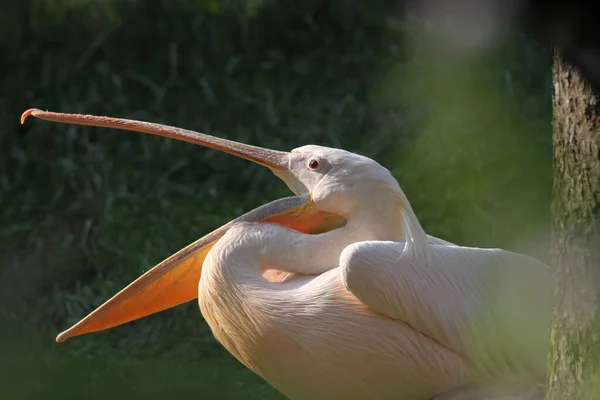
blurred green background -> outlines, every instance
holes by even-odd
[[[461,28],[450,21],[419,19],[405,15],[394,1],[349,2],[242,0],[7,0],[0,13],[0,346],[0,399],[140,398],[279,399],[279,395],[228,355],[213,339],[194,302],[108,331],[73,339],[59,345],[53,342],[57,333],[73,324],[153,265],[223,223],[260,204],[289,194],[283,183],[259,166],[190,144],[129,132],[59,125],[31,119],[21,127],[18,117],[28,108],[107,115],[165,123],[284,151],[309,143],[343,148],[372,157],[394,172],[427,232],[465,246],[500,247],[547,259],[551,181],[551,53],[519,32],[500,30],[466,41],[448,34]]]

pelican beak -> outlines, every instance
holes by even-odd
[[[228,223],[177,252],[145,273],[72,327],[59,335],[56,340],[60,342],[72,337],[107,329],[162,311],[198,298],[198,285],[204,260],[211,248],[227,231],[234,224],[240,222],[276,223],[307,234],[317,234],[340,228],[347,222],[340,216],[319,210],[315,206],[308,194],[280,199],[257,208]],[[49,112],[31,109],[22,114],[21,120],[22,124],[28,116],[56,122],[123,129],[159,135],[198,144],[225,152],[257,163],[270,169],[292,188],[299,188],[288,168],[289,161],[287,152],[271,150],[235,142],[188,130],[152,123],[107,117]]]
[[[222,151],[254,162],[267,167],[275,171],[288,168],[288,152],[272,150],[240,143],[185,129],[155,123],[101,116],[50,112],[37,109],[29,109],[22,114],[21,120],[22,125],[29,116],[49,121],[70,124],[113,128],[146,133],[172,138],[200,145]]]

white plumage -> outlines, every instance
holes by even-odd
[[[494,386],[509,394],[525,395],[545,378],[546,351],[550,308],[548,267],[536,260],[503,250],[461,247],[449,244],[432,244],[436,238],[428,240],[397,183],[386,170],[374,161],[335,149],[308,146],[291,153],[303,161],[316,159],[329,166],[326,174],[296,173],[310,192],[317,207],[344,216],[348,222],[346,227],[318,235],[306,235],[277,225],[241,223],[230,230],[211,251],[205,261],[199,296],[200,307],[218,340],[242,362],[292,399],[324,398],[329,399],[425,399],[467,385]],[[261,274],[268,268],[294,274],[296,278],[282,283],[267,283]],[[378,222],[367,231],[364,220]],[[321,274],[316,276],[298,278],[298,274]]]

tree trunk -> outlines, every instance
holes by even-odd
[[[551,331],[547,399],[566,400],[600,399],[600,190],[600,109],[596,96],[577,70],[563,60],[558,52],[554,58],[553,83],[553,107],[554,111],[553,132],[554,149],[553,238],[553,293],[555,304]]]

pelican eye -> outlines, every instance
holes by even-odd
[[[311,159],[308,163],[308,167],[313,170],[315,170],[320,167],[318,166],[320,165],[317,159]]]

